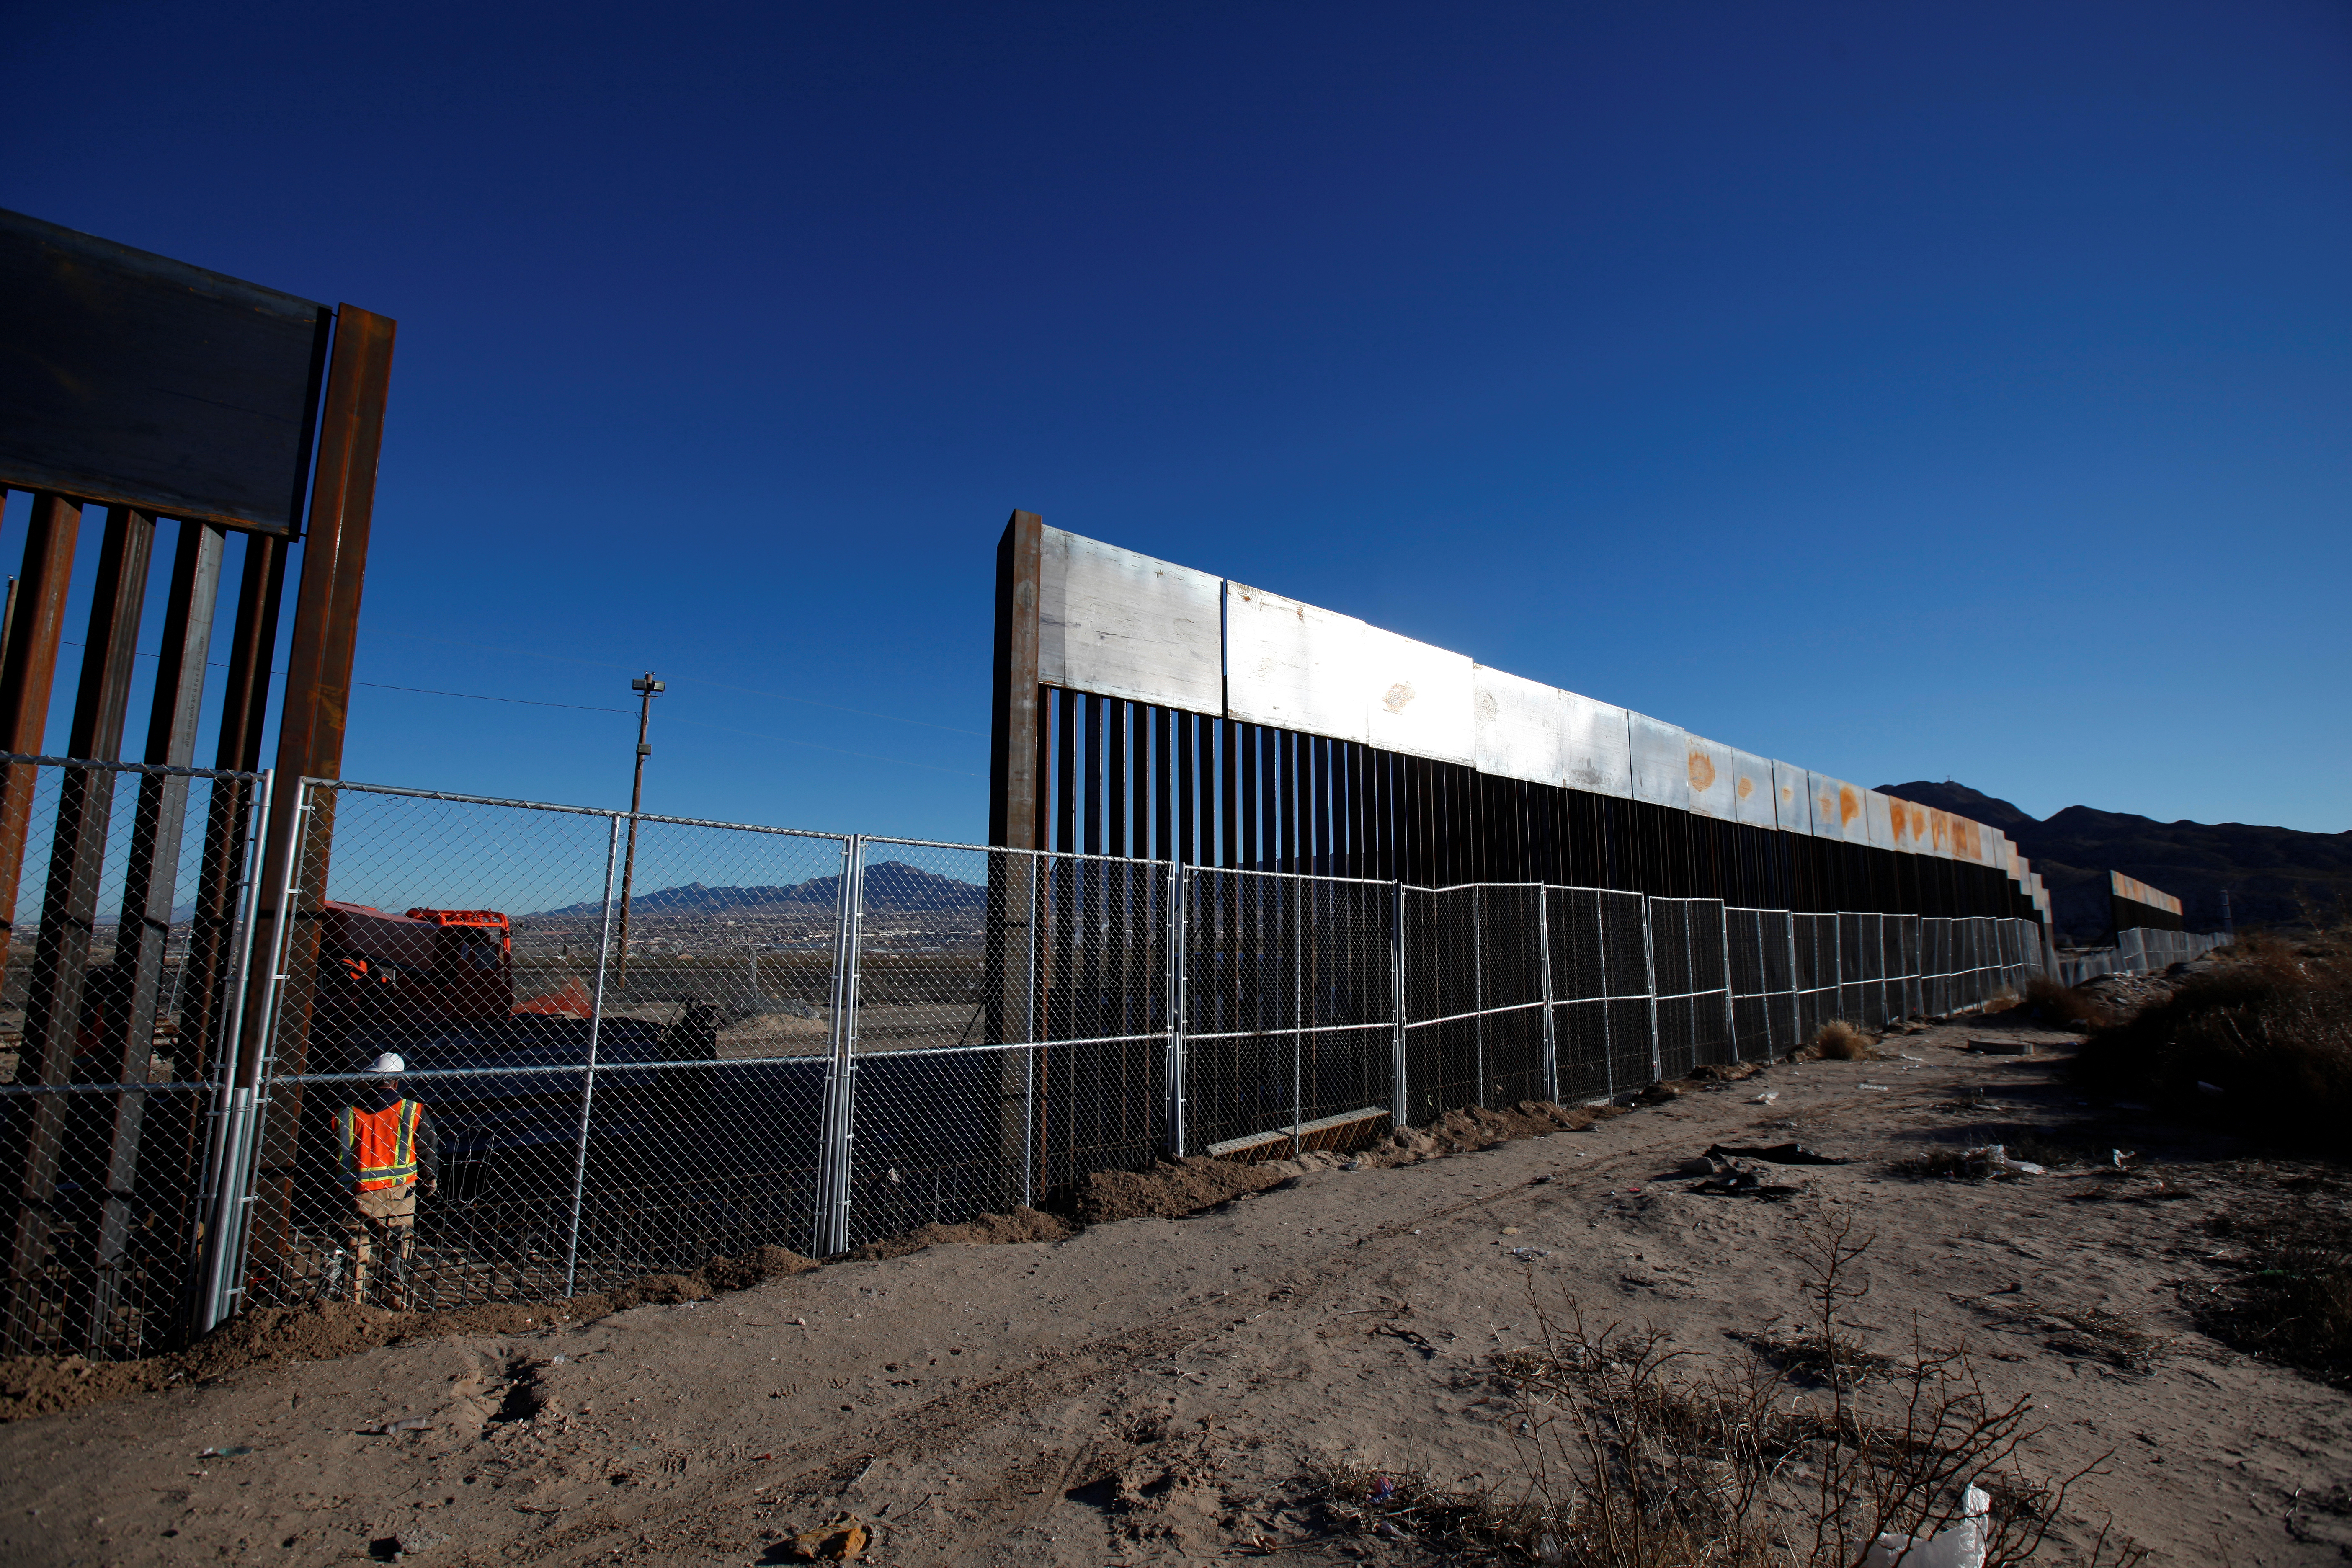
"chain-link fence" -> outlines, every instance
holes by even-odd
[[[1794,913],[1606,889],[1507,884],[1444,888],[842,836],[311,781],[296,790],[278,872],[257,872],[269,777],[26,763],[7,769],[0,841],[26,843],[1,1002],[18,1059],[0,1102],[17,1193],[7,1285],[9,1348],[128,1354],[151,1351],[243,1306],[357,1300],[413,1310],[557,1298],[772,1245],[826,1257],[931,1224],[1070,1200],[1092,1174],[1188,1153],[1247,1159],[1339,1146],[1473,1106],[1610,1099],[1704,1065],[1785,1054],[1833,1016],[1874,1025],[1983,1004],[2041,966],[2040,930],[2027,922]]]
[[[10,919],[0,995],[0,1158],[11,1200],[6,1255],[0,1263],[0,1352],[139,1355],[173,1343],[185,1329],[209,1174],[219,1170],[220,1064],[233,1049],[247,942],[247,892],[257,813],[267,810],[265,782],[257,775],[12,756],[0,760],[0,908]]]
[[[2233,940],[2228,934],[2199,933],[2129,927],[2116,933],[2116,944],[2108,948],[2060,953],[2058,966],[2063,983],[2071,985],[2099,975],[2156,973],[2176,963],[2195,961]]]

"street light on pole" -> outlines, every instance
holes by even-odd
[[[640,695],[640,723],[636,747],[626,851],[619,902],[618,937],[614,986],[617,994],[625,991],[628,952],[628,926],[635,847],[646,763],[652,750],[647,741],[651,700],[665,690],[665,684],[649,670],[632,682],[632,689]]]

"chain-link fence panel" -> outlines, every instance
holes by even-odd
[[[1479,1103],[1496,1108],[1547,1098],[1544,922],[1543,890],[1539,885],[1482,885],[1477,897],[1477,946],[1480,967],[1482,1061]]]
[[[1371,881],[1207,868],[1192,871],[1188,887],[1184,1048],[1186,1146],[1213,1155],[1250,1156],[1318,1146],[1344,1146],[1390,1124],[1394,1091],[1393,886]]]
[[[1734,1058],[1722,902],[1714,900],[1651,898],[1648,902],[1660,1077],[1680,1078],[1702,1063],[1725,1063]]]
[[[861,839],[855,1078],[847,1239],[853,1245],[1062,1197],[1093,1170],[1145,1166],[1165,1148],[1175,873],[1166,863],[998,850],[912,841]]]
[[[202,1228],[208,1179],[218,1171],[220,1112],[242,992],[248,879],[265,786],[256,775],[17,758],[0,764],[0,902],[10,917],[0,994],[0,1160],[9,1185],[7,1255],[0,1259],[0,1353],[129,1357],[153,1353],[183,1342],[192,1317],[193,1255]]]
[[[1641,894],[1580,888],[1546,889],[1559,1097],[1564,1102],[1609,1098],[1622,1089],[1648,1081],[1651,1075],[1650,1005]]]
[[[1474,887],[1431,889],[1408,887],[1402,890],[1408,1117],[1412,1124],[1431,1122],[1449,1111],[1480,1103],[1486,1074],[1481,963],[1478,954],[1479,889]]]
[[[1725,917],[1733,996],[1735,1043],[1740,1059],[1769,1059],[1792,1049],[1799,1042],[1798,994],[1794,978],[1790,915],[1784,911],[1727,908]]]
[[[807,1252],[816,1245],[823,1094],[841,1018],[833,974],[846,863],[845,840],[819,835],[315,784],[307,787],[271,1024],[268,1118],[256,1176],[246,1280],[255,1302],[346,1300],[425,1310],[494,1300],[539,1300],[772,1244]]]

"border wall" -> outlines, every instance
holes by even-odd
[[[1665,721],[1522,678],[1299,601],[1072,534],[1016,512],[1000,544],[991,839],[1003,846],[1140,856],[1234,869],[1276,869],[1421,882],[1544,881],[1800,910],[2023,918],[2049,927],[2049,897],[2028,862],[1998,829],[1704,738]]]

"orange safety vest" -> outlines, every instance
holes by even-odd
[[[342,1181],[359,1192],[381,1191],[414,1182],[418,1171],[415,1142],[424,1108],[419,1102],[404,1099],[378,1111],[362,1111],[348,1105],[337,1113],[337,1128],[341,1143]]]

